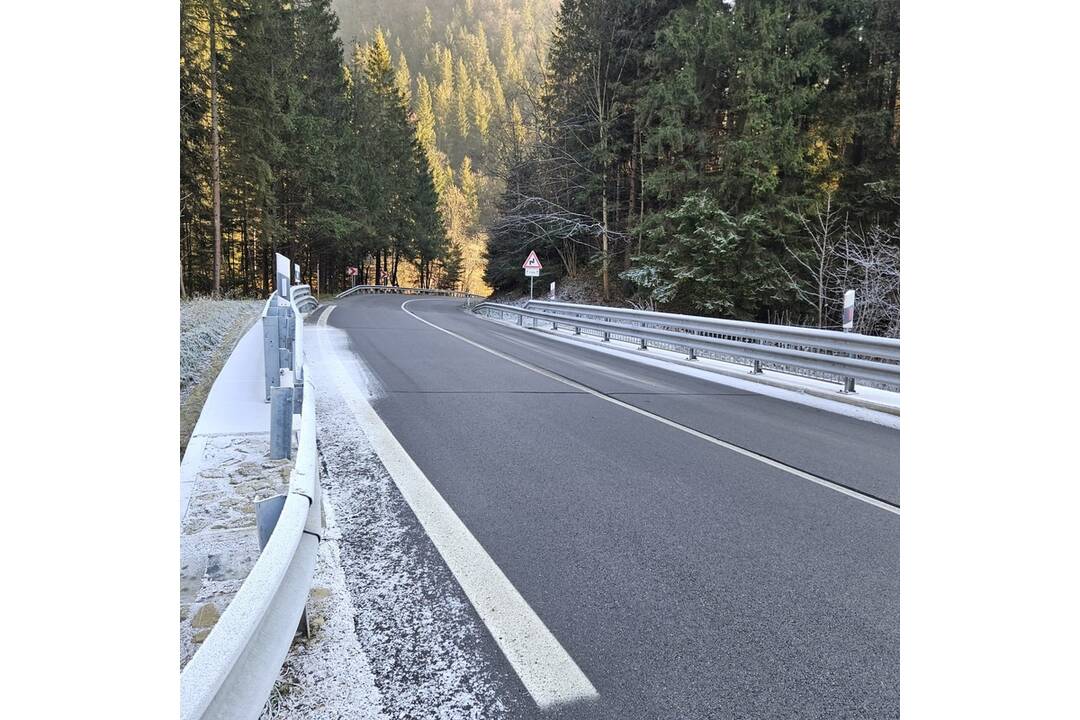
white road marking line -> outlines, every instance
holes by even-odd
[[[329,305],[319,317],[317,324],[318,327],[326,327],[327,322],[330,315],[337,306],[338,305]]]
[[[737,453],[792,475],[819,485],[900,516],[899,508],[877,499],[863,494],[840,485],[699,431],[610,396],[547,370],[518,359],[488,347],[434,324],[410,311],[406,306],[417,299],[402,302],[401,309],[414,318],[426,324],[477,348],[549,378],[590,394],[600,399],[649,418],[668,426],[686,433],[710,443]]]
[[[597,691],[578,666],[404,449],[374,410],[337,355],[328,346],[324,332],[319,332],[321,352],[343,399],[353,412],[385,467],[501,650],[538,706],[543,709],[597,697]]]

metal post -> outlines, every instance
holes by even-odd
[[[255,501],[256,526],[260,550],[264,549],[269,541],[279,519],[287,498],[284,493],[271,497]],[[310,638],[310,630],[305,604],[297,630],[306,638]]]
[[[754,359],[752,366],[751,374],[762,374],[762,370],[760,360]]]
[[[517,319],[517,324],[520,326],[524,325],[523,324],[523,320],[524,316],[520,314],[518,314]]]
[[[645,338],[641,337],[640,339],[639,337],[640,349],[642,350],[646,350],[647,348],[647,343]]]
[[[272,388],[271,395],[271,426],[270,430],[271,440],[270,459],[286,459],[291,458],[292,442],[292,423],[294,411],[293,382],[292,371],[283,367],[281,372],[280,387]]]
[[[534,280],[533,276],[530,276],[530,301],[533,300],[533,280]]]
[[[610,336],[609,331],[605,330],[604,330],[602,334],[602,341],[606,342],[610,340]]]
[[[574,329],[574,333],[575,335],[579,335],[581,334],[581,330],[580,326],[575,326]]]
[[[696,350],[692,347],[687,347],[687,360],[697,360]]]
[[[278,386],[280,365],[279,348],[280,340],[278,318],[273,312],[274,308],[270,307],[262,322],[263,327],[264,361],[265,402],[271,402],[271,388]]]
[[[855,379],[852,377],[843,377],[843,388],[840,392],[843,394],[855,394]],[[843,332],[847,333],[852,332],[852,329],[845,328]],[[846,355],[850,358],[854,356],[853,352]]]

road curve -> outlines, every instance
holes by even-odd
[[[346,332],[353,350],[380,386],[372,405],[387,427],[596,688],[598,699],[543,713],[544,718],[734,718],[757,717],[883,718],[899,716],[899,516],[678,429],[686,428],[899,506],[899,431],[591,351],[527,330],[499,325],[462,312],[460,300],[425,298],[408,300],[399,296],[372,296],[340,300],[328,323]],[[670,425],[597,397],[597,393],[669,420]],[[542,373],[480,349],[461,337],[532,366]]]

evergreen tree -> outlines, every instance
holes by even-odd
[[[445,258],[442,263],[442,271],[439,282],[439,289],[454,290],[459,289],[463,267],[463,254],[460,246],[456,243],[452,243],[447,251]]]

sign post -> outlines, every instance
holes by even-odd
[[[525,275],[530,278],[530,300],[533,300],[533,279],[539,276],[542,265],[535,252],[531,250],[529,255],[526,259],[522,266],[525,271]]]
[[[843,314],[842,319],[844,332],[852,332],[854,328],[855,296],[855,289],[850,289],[845,292],[844,297]],[[846,394],[855,393],[854,378],[848,377],[844,377],[844,388],[841,392]]]

